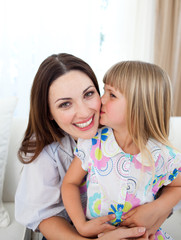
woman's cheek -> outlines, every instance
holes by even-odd
[[[96,103],[97,101],[97,111],[99,111],[100,113],[101,103],[101,99],[102,98],[98,97]]]

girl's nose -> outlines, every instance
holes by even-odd
[[[104,93],[103,96],[101,98],[101,103],[104,104],[106,103],[106,97]]]

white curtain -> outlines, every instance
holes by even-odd
[[[155,0],[144,1],[146,0],[111,0],[107,2],[107,7],[103,9],[101,17],[100,29],[102,30],[104,38],[102,45],[101,51],[99,55],[99,61],[98,63],[99,67],[100,79],[102,79],[102,76],[109,67],[115,63],[122,60],[140,60],[144,61],[153,62],[154,26],[155,4]]]
[[[28,116],[29,108],[29,98],[31,86],[34,76],[41,62],[48,56],[54,53],[67,52],[82,58],[90,64],[95,72],[99,80],[101,90],[102,92],[102,77],[106,70],[113,64],[124,59],[137,59],[141,60],[152,61],[152,45],[153,27],[154,1],[136,0],[53,0],[49,1],[37,0],[0,0],[0,97],[9,96],[13,95],[18,97],[18,104],[15,113],[18,116]]]

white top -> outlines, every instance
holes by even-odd
[[[42,220],[48,218],[52,216],[61,216],[65,218],[70,221],[63,204],[60,190],[62,182],[66,172],[70,165],[74,157],[73,151],[76,146],[75,141],[67,134],[61,141],[61,143],[55,142],[45,147],[36,160],[29,164],[24,164],[24,165],[20,180],[16,193],[15,198],[15,217],[17,221],[29,228],[33,230],[38,230],[38,226]],[[85,205],[86,200],[84,194],[83,194],[81,198]]]

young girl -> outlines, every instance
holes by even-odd
[[[127,61],[118,63],[108,70],[104,77],[104,94],[102,98],[102,106],[101,110],[100,123],[107,126],[98,130],[97,134],[92,139],[88,140],[79,139],[75,153],[77,157],[75,157],[64,179],[62,187],[63,201],[68,213],[77,229],[83,236],[93,236],[100,233],[101,225],[94,218],[108,214],[115,213],[115,219],[110,222],[114,225],[118,225],[125,219],[124,225],[135,226],[134,220],[137,216],[137,211],[131,210],[140,205],[143,209],[142,216],[139,211],[139,216],[146,228],[148,223],[150,224],[156,216],[162,215],[162,211],[166,208],[170,210],[173,205],[176,205],[181,198],[181,176],[179,172],[181,169],[181,154],[176,150],[172,146],[168,139],[169,131],[169,122],[171,110],[171,88],[169,78],[165,72],[159,67],[155,65],[147,63],[134,61]],[[87,184],[87,193],[88,197],[86,213],[87,219],[93,219],[87,222],[82,209],[80,200],[78,187],[82,179],[88,171]],[[160,229],[155,233],[155,239],[173,239]],[[165,185],[162,197],[154,201],[157,191]],[[164,196],[168,190],[172,189],[172,198]],[[151,201],[151,204],[142,205]],[[123,215],[129,211],[128,215]]]

